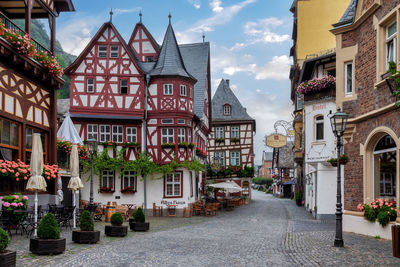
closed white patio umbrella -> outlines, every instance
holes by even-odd
[[[83,188],[84,186],[79,176],[79,158],[77,146],[78,145],[74,144],[72,146],[70,157],[70,163],[71,177],[68,185],[68,189],[73,191],[73,205],[75,208],[73,214],[73,227],[76,228],[76,194],[79,190]]]
[[[225,191],[229,193],[233,193],[242,191],[242,187],[241,187],[236,183],[232,181],[228,181],[226,182],[216,183],[208,185],[209,186],[211,187],[223,189]]]
[[[39,133],[34,133],[33,136],[32,147],[31,160],[30,162],[31,176],[28,181],[26,188],[26,190],[35,191],[34,208],[34,224],[35,222],[34,231],[34,237],[38,236],[37,235],[37,215],[38,199],[37,195],[39,191],[46,191],[47,183],[42,175],[43,169],[43,151],[41,139]]]

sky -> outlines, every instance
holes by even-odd
[[[206,41],[211,43],[211,68],[212,96],[222,78],[230,80],[230,86],[243,106],[247,108],[248,114],[256,120],[256,133],[254,137],[255,164],[260,164],[263,151],[269,150],[265,145],[265,136],[274,132],[274,123],[278,120],[292,121],[292,104],[290,98],[290,88],[289,71],[292,60],[289,56],[289,50],[293,43],[291,38],[292,26],[292,14],[289,10],[293,0],[139,0],[73,0],[76,12],[62,13],[57,20],[57,37],[65,51],[78,56],[104,22],[109,21],[111,7],[113,11],[112,23],[127,42],[139,18],[139,11],[143,14],[142,21],[159,44],[161,44],[168,24],[168,13],[172,15],[172,24],[179,44],[201,42],[203,33]]]

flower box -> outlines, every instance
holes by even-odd
[[[187,148],[188,147],[188,143],[186,142],[179,142],[178,145],[179,148]]]
[[[105,235],[113,237],[123,237],[127,235],[128,230],[128,226],[120,226],[106,225],[105,228]]]
[[[100,190],[101,193],[113,193],[116,191],[111,187],[101,187]]]
[[[215,138],[215,142],[218,143],[224,143],[225,142],[225,138]]]
[[[194,148],[194,143],[189,143],[188,146],[191,150],[192,149]]]
[[[231,143],[235,143],[240,141],[240,138],[231,138],[230,141]]]
[[[4,251],[0,253],[0,266],[13,267],[17,266],[16,265],[16,251],[4,250]]]
[[[137,231],[148,231],[149,229],[149,224],[151,223],[147,222],[142,223],[138,222],[133,222],[131,223],[131,222],[129,223],[130,227],[131,230],[136,232]]]
[[[100,239],[100,231],[83,231],[77,230],[72,232],[72,241],[76,243],[83,244],[92,244],[97,243]]]
[[[170,148],[168,149],[175,148],[176,147],[175,143],[165,143],[161,144],[161,147],[165,149],[167,149]]]
[[[66,240],[65,238],[55,239],[47,239],[31,238],[30,241],[30,251],[35,254],[44,255],[54,255],[59,254],[64,252],[66,247]]]
[[[121,193],[134,193],[137,191],[132,187],[128,187],[121,189]]]

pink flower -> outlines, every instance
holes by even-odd
[[[2,202],[3,206],[7,208],[11,205],[10,204],[9,202]]]
[[[28,196],[23,196],[24,201],[25,200],[28,200],[29,199]]]
[[[14,195],[15,200],[16,199],[19,199],[19,195]]]
[[[24,205],[21,201],[20,203],[19,201],[18,206],[24,206]]]
[[[16,207],[18,206],[18,204],[13,202],[12,204],[11,202],[11,206]]]
[[[6,173],[6,169],[1,169],[2,174],[3,173]]]

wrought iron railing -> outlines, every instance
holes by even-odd
[[[1,23],[3,23],[7,29],[13,30],[14,32],[22,34],[25,34],[25,31],[24,31],[7,17],[2,13],[0,11],[0,19]],[[46,52],[49,54],[50,54],[50,52],[46,47],[42,45],[31,37],[32,38],[30,38],[35,47],[37,52],[41,51]]]

